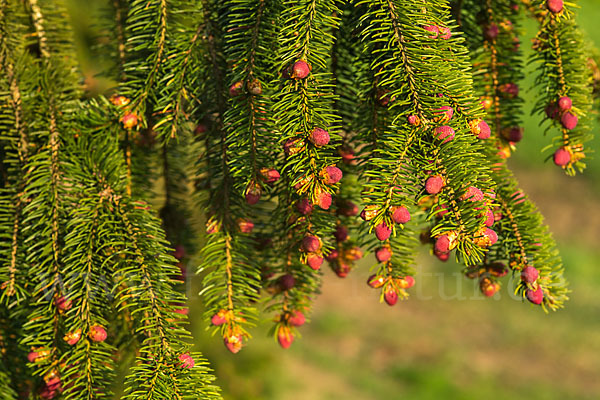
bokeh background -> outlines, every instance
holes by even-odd
[[[564,310],[547,315],[539,309],[511,297],[508,281],[493,299],[485,299],[479,293],[477,282],[465,279],[460,273],[460,267],[451,262],[441,264],[423,248],[418,260],[417,285],[410,299],[393,307],[378,303],[378,295],[364,284],[373,260],[368,258],[344,280],[325,268],[322,294],[316,300],[311,323],[300,329],[303,337],[286,350],[280,349],[274,338],[267,335],[268,322],[254,330],[254,340],[237,355],[229,354],[218,337],[209,337],[200,316],[202,306],[198,300],[199,278],[192,276],[188,284],[192,328],[198,347],[211,362],[227,400],[275,399],[279,400],[468,399],[600,399],[600,195],[600,155],[596,154],[584,175],[569,179],[539,151],[551,141],[545,136],[538,117],[529,117],[533,103],[532,74],[534,66],[530,66],[520,86],[526,100],[525,136],[510,162],[524,190],[539,206],[559,244],[572,292]],[[94,77],[103,67],[90,50],[94,34],[94,11],[103,0],[68,0],[76,32],[84,71],[90,84],[101,87],[107,83]],[[600,49],[600,0],[582,0],[578,19],[588,41]],[[524,24],[523,49],[527,54],[535,29],[534,21]],[[600,131],[596,122],[596,139],[589,146],[600,151]]]

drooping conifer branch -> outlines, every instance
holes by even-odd
[[[170,10],[168,19],[169,33],[165,46],[165,53],[160,68],[162,72],[158,83],[163,89],[156,93],[156,109],[157,119],[153,124],[153,128],[156,132],[158,140],[162,143],[168,143],[173,139],[178,138],[186,128],[186,122],[191,120],[197,106],[192,99],[192,94],[201,83],[199,79],[201,66],[198,59],[198,55],[202,39],[202,35],[205,30],[205,22],[202,22],[202,10],[195,2],[186,0],[177,7]]]
[[[104,214],[107,210],[107,204],[112,194],[106,190],[98,195],[95,191],[81,194],[83,198],[78,203],[79,207],[69,221],[69,232],[65,238],[65,249],[69,255],[65,260],[64,274],[65,278],[63,296],[58,304],[69,304],[70,308],[64,315],[64,339],[69,347],[61,355],[62,361],[69,364],[61,378],[66,388],[64,395],[66,399],[89,398],[110,398],[111,392],[105,389],[114,378],[115,361],[110,355],[116,350],[104,340],[100,340],[106,333],[108,314],[108,285],[101,283],[110,273],[106,260],[102,258],[101,240],[112,226],[105,221],[112,219]]]
[[[129,63],[126,69],[128,78],[126,95],[131,98],[132,103],[131,108],[136,115],[141,118],[145,116],[147,107],[146,103],[156,90],[155,86],[159,79],[159,74],[167,46],[168,6],[167,0],[131,0],[129,4],[129,12],[127,22],[127,41],[129,48],[126,52],[130,54],[133,61]],[[134,56],[138,54],[146,54],[145,50],[150,51],[145,60]]]
[[[503,158],[508,158],[523,135],[523,128],[520,128],[523,102],[519,95],[519,83],[523,76],[522,72],[523,65],[518,36],[520,28],[520,18],[518,10],[511,1],[486,1],[485,3],[467,0],[463,9],[463,24],[474,70],[474,82],[476,91],[484,108],[488,113],[490,126],[499,155]]]
[[[381,41],[385,47],[377,53],[377,58],[372,68],[378,79],[391,86],[389,94],[390,102],[388,106],[393,114],[391,129],[394,134],[387,134],[393,141],[378,140],[377,159],[371,161],[377,172],[371,174],[385,185],[380,198],[372,198],[372,209],[366,208],[365,213],[376,230],[376,235],[384,241],[391,233],[393,226],[391,211],[385,208],[391,205],[390,195],[395,196],[405,204],[392,204],[396,207],[409,206],[417,199],[430,207],[437,203],[450,207],[452,218],[440,219],[431,233],[436,237],[451,238],[447,251],[457,247],[467,263],[472,263],[481,258],[482,250],[472,242],[481,234],[481,223],[470,203],[462,199],[464,191],[469,187],[477,185],[486,190],[490,181],[483,175],[470,177],[449,167],[457,162],[454,154],[467,148],[472,149],[474,144],[465,119],[460,113],[448,105],[457,97],[463,97],[462,103],[470,101],[471,94],[458,85],[450,85],[440,94],[431,93],[431,87],[445,75],[462,74],[464,80],[471,79],[465,72],[465,52],[460,47],[460,43],[443,21],[448,21],[447,16],[441,8],[422,6],[423,14],[412,19],[409,26],[400,16],[406,15],[408,6],[401,2],[382,1],[378,3],[358,4],[371,12],[373,22],[370,27],[368,18],[363,18],[367,40]],[[483,158],[474,151],[468,156],[475,170],[482,171]],[[426,60],[411,54],[420,54],[416,42],[432,49]],[[441,187],[435,188],[426,185],[425,195],[432,195],[433,203],[422,196],[424,182],[431,179]],[[394,185],[386,186],[395,178],[402,178],[403,186],[397,190]],[[409,158],[412,164],[398,166],[395,161]],[[387,160],[387,169],[381,170],[383,160]],[[427,153],[426,159],[412,154]],[[380,191],[376,190],[367,194],[374,197]],[[381,15],[387,15],[386,22],[382,22]],[[388,42],[395,44],[393,49],[389,49]],[[404,103],[393,99],[408,99]],[[428,176],[416,171],[428,171]]]
[[[490,58],[489,62],[491,78],[491,91],[493,106],[493,119],[495,128],[494,132],[496,135],[500,135],[501,127],[501,117],[499,91],[500,91],[499,82],[499,69],[498,51],[496,42],[497,36],[496,32],[499,28],[496,22],[496,16],[492,7],[492,2],[487,0],[485,5],[487,33],[487,38],[486,43],[489,47],[490,54]]]
[[[591,88],[589,84],[590,72],[587,66],[587,60],[582,49],[582,37],[575,21],[575,14],[570,3],[538,1],[532,3],[533,12],[541,26],[535,38],[532,62],[540,67],[536,82],[540,95],[536,103],[535,111],[539,114],[545,113],[545,118],[551,121],[548,130],[555,126],[560,132],[560,136],[554,137],[552,146],[555,151],[553,157],[554,163],[564,169],[567,174],[574,175],[577,170],[581,172],[585,167],[584,156],[585,158],[584,144],[591,139],[588,117],[591,106],[590,96]]]
[[[88,334],[92,366],[99,362],[104,366],[111,363],[100,359],[114,352],[113,342],[95,341],[93,332],[98,323],[102,326],[111,317],[107,314],[113,301],[118,312],[126,312],[127,319],[141,344],[134,367],[128,371],[125,388],[127,399],[158,399],[168,393],[185,398],[193,395],[210,398],[219,398],[200,354],[189,354],[189,334],[182,328],[185,318],[178,310],[185,301],[184,296],[176,292],[174,279],[179,273],[167,251],[168,244],[156,218],[150,216],[149,206],[145,202],[134,201],[126,195],[126,181],[125,162],[118,148],[118,133],[121,129],[113,123],[115,110],[105,101],[100,104],[93,102],[82,117],[81,124],[84,128],[78,141],[80,149],[95,148],[94,157],[86,157],[85,151],[78,153],[80,165],[73,167],[71,172],[76,174],[81,170],[76,181],[86,185],[89,200],[100,210],[96,217],[95,207],[86,207],[85,199],[70,223],[76,227],[70,230],[66,243],[76,250],[70,253],[77,258],[79,249],[92,249],[95,242],[91,235],[112,245],[99,247],[90,253],[85,252],[80,257],[93,263],[93,267],[86,262],[68,264],[90,266],[91,277],[84,276],[93,289],[101,286],[100,277],[109,276],[106,292],[88,294],[85,301],[73,300],[74,304],[85,309],[85,303],[95,306],[89,310],[94,323]],[[76,217],[90,218],[88,212],[94,217],[85,226]],[[86,319],[80,317],[76,320],[85,322],[81,330],[85,333]],[[103,369],[96,367],[92,372],[99,375]],[[85,245],[73,243],[70,239],[83,241]],[[103,298],[107,294],[114,295],[114,300]],[[115,379],[108,372],[103,379]],[[103,304],[102,313],[98,313],[98,304]],[[97,351],[98,347],[103,348],[102,352]]]
[[[528,264],[527,256],[522,236],[521,234],[515,218],[507,202],[497,196],[497,200],[501,205],[501,209],[502,215],[507,217],[509,219],[512,230],[512,234],[516,240],[518,246],[518,250],[521,256],[522,264],[519,269],[521,269]]]
[[[323,262],[324,256],[329,250],[326,236],[333,231],[333,217],[324,211],[332,207],[332,194],[341,177],[341,172],[335,165],[337,160],[333,153],[333,144],[338,139],[337,130],[338,117],[331,112],[333,101],[332,77],[328,71],[333,43],[333,33],[338,24],[338,9],[334,1],[283,2],[275,37],[270,38],[277,44],[275,64],[270,66],[272,72],[270,85],[273,94],[272,117],[279,132],[278,144],[283,147],[284,158],[280,172],[282,176],[278,197],[278,206],[275,212],[275,222],[272,259],[275,265],[266,271],[268,292],[274,295],[275,300],[267,310],[276,312],[274,333],[282,346],[288,347],[295,338],[295,326],[290,320],[296,312],[306,313],[305,307],[319,286],[319,276],[317,272]],[[269,143],[272,154],[281,154],[281,148]],[[287,254],[287,259],[277,258],[277,254]]]
[[[28,390],[34,398],[109,398],[115,377],[125,375],[125,400],[219,398],[202,356],[190,352],[190,334],[183,329],[186,298],[179,292],[186,250],[191,252],[196,234],[189,224],[187,173],[194,179],[194,200],[206,224],[206,240],[199,257],[206,317],[234,354],[245,344],[258,317],[257,305],[263,297],[274,318],[273,332],[282,347],[290,347],[320,288],[321,266],[325,258],[339,277],[345,277],[362,253],[359,244],[377,258],[368,285],[380,289],[381,299],[391,305],[408,295],[416,250],[416,230],[427,227],[421,241],[430,243],[439,259],[447,259],[454,248],[469,277],[477,277],[483,294],[494,295],[504,274],[520,275],[515,293],[546,310],[560,309],[568,293],[557,248],[534,205],[521,192],[502,159],[514,143],[513,128],[519,125],[521,104],[515,85],[523,69],[515,43],[519,17],[512,0],[455,0],[453,9],[464,33],[458,31],[447,0],[357,0],[350,2],[303,0],[110,0],[103,25],[111,27],[103,38],[120,91],[112,97],[83,101],[79,72],[61,0],[0,1],[0,103],[0,192],[0,275],[3,285],[0,336],[0,391],[14,400],[13,391]],[[555,101],[562,128],[554,161],[569,171],[580,166],[585,131],[568,127],[586,112],[582,63],[569,64],[576,43],[569,2],[536,0],[533,8],[542,26],[536,44],[544,75],[536,84],[545,92],[537,109]],[[156,194],[165,196],[158,221],[146,200]],[[356,217],[359,197],[364,201],[363,223]],[[26,383],[11,385],[4,381],[22,376]],[[483,121],[488,110],[492,129]],[[493,131],[496,139],[483,142]]]
[[[17,283],[17,274],[22,266],[22,257],[18,254],[22,236],[21,230],[22,220],[22,211],[24,204],[23,194],[26,177],[25,169],[29,156],[29,145],[28,134],[23,114],[21,88],[15,70],[15,48],[11,48],[9,41],[14,32],[9,32],[9,23],[6,12],[15,12],[9,8],[7,3],[3,2],[0,6],[0,64],[5,72],[6,78],[6,103],[10,112],[5,117],[11,124],[6,126],[6,131],[10,133],[10,141],[7,145],[4,156],[6,164],[10,169],[10,159],[14,158],[12,162],[16,164],[12,168],[16,168],[15,181],[5,179],[6,202],[13,203],[2,207],[2,211],[8,211],[7,220],[12,222],[10,237],[10,248],[6,249],[10,255],[4,259],[10,259],[6,267],[7,273],[7,280],[2,281],[3,294],[2,298],[8,302],[11,297],[17,295],[17,302],[22,296],[21,290]]]
[[[491,294],[498,290],[496,280],[506,274],[506,267],[522,276],[515,288],[516,293],[535,304],[541,304],[545,311],[561,308],[567,299],[568,289],[563,273],[562,261],[558,255],[555,242],[550,235],[541,215],[535,206],[519,188],[517,182],[504,163],[500,162],[495,165],[493,177],[497,184],[495,203],[499,205],[493,211],[491,222],[498,233],[500,246],[493,246],[487,255],[488,263],[483,266],[485,276],[475,275],[493,283],[487,286]],[[498,156],[493,155],[493,149],[489,149],[491,159]]]
[[[355,45],[359,38],[355,34],[357,14],[349,1],[340,7],[340,22],[335,31],[336,41],[333,46],[331,68],[336,83],[334,108],[340,117],[342,142],[337,150],[342,162],[337,165],[343,174],[340,184],[334,193],[335,200],[330,211],[336,218],[335,230],[329,233],[335,238],[335,246],[326,258],[332,270],[341,278],[346,277],[363,254],[359,246],[362,244],[358,230],[360,220],[356,218],[359,209],[355,203],[360,197],[359,175],[362,165],[358,166],[354,148],[362,146],[365,120],[374,121],[369,112],[374,110],[373,106],[362,98],[361,86],[372,85],[371,80],[365,79],[369,72],[369,57],[363,54],[360,46]]]
[[[289,177],[299,196],[306,195],[312,203],[326,210],[331,204],[331,187],[323,183],[319,175],[324,168],[336,163],[332,153],[333,143],[338,137],[332,129],[336,129],[337,117],[324,112],[332,105],[331,73],[325,72],[330,59],[330,50],[333,44],[331,33],[338,23],[337,17],[332,16],[338,12],[334,2],[321,2],[307,1],[300,4],[296,3],[287,5],[280,18],[287,22],[280,27],[279,39],[280,45],[277,69],[281,74],[278,80],[278,88],[275,118],[280,127],[283,143],[288,157],[284,172]],[[301,21],[298,26],[295,21]]]
[[[137,325],[137,330],[142,331],[145,337],[135,364],[126,380],[126,399],[158,399],[163,397],[164,391],[172,385],[171,377],[174,370],[192,369],[194,362],[189,367],[185,362],[191,357],[187,351],[189,346],[182,341],[189,336],[181,327],[182,316],[175,312],[173,305],[182,303],[183,297],[174,291],[171,276],[176,275],[176,269],[172,264],[171,257],[165,255],[166,243],[156,221],[149,217],[146,206],[140,203],[127,205],[121,203],[113,205],[124,226],[123,235],[130,238],[125,250],[136,257],[121,272],[126,289],[118,293],[118,301],[135,298],[137,309],[133,310],[132,315]],[[200,381],[180,386],[181,397],[189,396],[194,393],[214,398],[218,397],[211,386],[207,385],[206,376]],[[149,249],[161,249],[161,255],[155,259],[146,257]],[[145,234],[141,235],[140,230],[134,226],[134,221],[137,226],[144,226]],[[196,375],[193,370],[184,379],[189,379]]]
[[[72,119],[71,113],[78,91],[76,74],[72,61],[66,54],[74,51],[68,29],[59,21],[64,12],[63,5],[40,3],[36,0],[27,0],[26,5],[29,15],[39,57],[35,62],[40,72],[37,82],[41,90],[29,93],[29,106],[39,114],[39,119],[30,121],[30,125],[37,133],[36,141],[42,146],[38,153],[31,157],[26,169],[32,170],[25,187],[27,202],[24,212],[27,225],[24,241],[30,243],[27,254],[27,261],[30,266],[29,273],[33,278],[32,302],[25,330],[36,334],[23,337],[23,344],[32,348],[39,348],[48,355],[35,365],[36,375],[42,376],[47,389],[67,371],[59,362],[61,353],[61,335],[60,300],[64,277],[62,243],[65,226],[64,216],[70,205],[66,197],[71,188],[66,187],[64,177],[64,150],[61,136],[70,131]]]
[[[112,6],[114,13],[115,31],[117,49],[118,61],[117,65],[118,75],[120,82],[124,82],[127,78],[125,68],[126,60],[126,48],[125,25],[126,14],[124,15],[126,10],[121,0],[112,0]]]
[[[235,163],[240,155],[233,148],[236,144],[228,138],[231,126],[227,118],[232,101],[228,101],[224,95],[226,91],[224,64],[223,57],[226,50],[227,37],[221,37],[222,26],[215,23],[213,16],[220,10],[220,6],[227,8],[226,3],[218,6],[216,2],[204,1],[205,26],[202,44],[206,51],[204,55],[202,71],[211,75],[211,80],[204,83],[206,85],[198,97],[203,108],[198,127],[204,128],[199,137],[204,143],[204,158],[201,162],[201,172],[197,175],[206,179],[210,185],[196,186],[201,195],[202,207],[206,212],[208,239],[202,251],[202,260],[198,271],[207,271],[204,281],[206,290],[202,292],[206,302],[206,315],[213,325],[215,330],[219,330],[228,349],[236,354],[241,348],[244,340],[250,336],[246,328],[254,324],[259,276],[257,261],[251,255],[252,242],[249,237],[252,227],[243,218],[247,216],[247,207],[244,202],[243,191],[238,183],[235,173]],[[256,194],[246,195],[247,199]]]
[[[492,194],[493,200],[486,207],[486,224],[498,233],[498,245],[491,248],[482,263],[466,270],[467,277],[478,278],[482,292],[490,297],[500,289],[500,278],[507,274],[507,267],[519,274],[542,266],[533,266],[534,259],[543,260],[541,264],[547,263],[549,253],[553,252],[551,239],[544,237],[541,217],[536,209],[524,196],[513,176],[508,171],[505,160],[523,135],[519,127],[522,102],[519,98],[516,84],[521,78],[522,63],[516,36],[519,28],[519,17],[511,2],[468,2],[462,10],[463,24],[475,70],[474,74],[475,88],[484,108],[490,112],[494,121],[490,130],[496,133],[497,142],[487,141],[486,154],[492,165],[491,176],[496,184],[496,192]],[[538,283],[533,281],[524,287],[520,284],[518,289],[522,295],[538,305],[542,301],[541,292],[534,293]],[[559,272],[555,272],[560,288],[551,289],[556,293],[564,293],[552,298],[564,296],[565,284]],[[522,208],[526,209],[531,220],[523,225]],[[477,115],[470,114],[471,121],[477,121]],[[481,129],[475,129],[474,134],[481,134]],[[558,300],[552,308],[556,308],[562,300]],[[533,236],[529,236],[529,231],[537,231]],[[553,268],[546,264],[543,268]]]
[[[277,40],[274,24],[278,16],[277,9],[265,11],[268,7],[274,8],[275,3],[267,1],[252,2],[243,0],[238,0],[225,4],[231,11],[227,13],[224,40],[224,54],[231,69],[228,73],[227,80],[230,95],[229,106],[224,115],[225,126],[232,155],[229,162],[234,178],[234,186],[239,190],[250,190],[268,192],[270,185],[277,181],[279,173],[274,167],[274,156],[276,137],[276,128],[273,123],[270,110],[272,105],[271,97],[273,93],[271,82],[275,73],[274,60],[266,54],[267,49],[275,49]]]

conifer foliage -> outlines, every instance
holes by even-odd
[[[309,316],[312,301],[319,292],[325,261],[340,279],[348,275],[365,254],[375,256],[368,283],[390,307],[411,294],[417,246],[422,242],[441,261],[456,258],[468,278],[477,279],[484,296],[494,296],[509,273],[516,277],[515,294],[545,311],[560,309],[569,294],[559,253],[539,211],[521,190],[506,161],[522,138],[520,88],[524,64],[518,34],[522,17],[534,17],[539,23],[532,60],[541,72],[534,83],[539,93],[535,109],[556,135],[551,144],[553,162],[570,174],[583,170],[592,90],[591,70],[576,26],[573,4],[560,1],[470,0],[114,0],[106,3],[97,17],[98,46],[92,50],[107,63],[103,76],[114,85],[109,92],[90,98],[82,81],[68,18],[61,0],[0,0],[0,348],[0,399],[113,399],[122,381],[124,399],[216,399],[221,397],[206,362],[192,347],[192,338],[185,328],[187,310],[183,288],[189,262],[197,261],[206,326],[218,334],[232,354],[242,350],[262,312],[271,318],[273,335],[284,349],[290,346]]]

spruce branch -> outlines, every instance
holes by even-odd
[[[6,214],[3,227],[11,230],[4,233],[5,237],[10,237],[10,247],[5,250],[11,256],[3,257],[4,261],[10,259],[9,263],[3,269],[7,274],[7,279],[2,281],[2,300],[8,303],[11,296],[16,296],[16,302],[20,301],[24,295],[21,283],[17,284],[17,274],[22,267],[22,258],[19,253],[22,239],[21,231],[22,211],[24,204],[24,186],[26,178],[25,167],[28,161],[29,154],[29,141],[23,114],[21,90],[19,79],[15,70],[15,52],[22,52],[23,43],[15,43],[16,32],[11,31],[8,17],[16,11],[13,6],[9,8],[7,3],[3,2],[0,6],[0,64],[5,71],[6,83],[6,89],[2,84],[2,92],[8,106],[7,114],[3,116],[7,123],[3,124],[2,129],[6,133],[3,139],[7,144],[4,151],[4,161],[9,169],[15,169],[14,179],[4,179],[3,200],[7,203],[1,207],[2,212]]]
[[[494,227],[499,237],[499,245],[492,248],[480,265],[465,269],[468,277],[480,279],[481,290],[490,297],[499,289],[499,280],[507,271],[503,261],[507,260],[509,268],[519,274],[527,268],[545,269],[539,281],[516,285],[518,292],[524,297],[529,298],[532,292],[543,282],[550,280],[557,284],[551,291],[544,289],[547,299],[532,299],[543,303],[543,308],[557,309],[565,299],[566,287],[560,267],[551,262],[554,243],[544,232],[541,215],[518,188],[517,182],[508,169],[505,161],[521,137],[523,131],[519,128],[522,103],[515,83],[521,79],[522,62],[516,39],[519,28],[519,15],[509,1],[487,2],[466,2],[462,10],[463,27],[467,36],[475,70],[474,75],[475,87],[483,105],[493,120],[491,131],[495,133],[496,140],[489,142],[486,151],[488,159],[492,162],[491,176],[497,185],[493,203],[488,206],[486,225]],[[527,218],[523,218],[522,209],[526,209]],[[542,261],[541,265],[534,265],[536,260]]]
[[[129,317],[123,323],[132,325],[132,330],[141,342],[135,364],[128,373],[126,380],[126,399],[149,399],[167,396],[186,398],[197,396],[204,398],[219,398],[205,363],[197,353],[193,354],[189,351],[189,334],[182,328],[186,318],[178,311],[185,300],[184,296],[175,291],[175,277],[179,275],[179,269],[174,266],[175,259],[168,255],[168,243],[157,219],[151,216],[148,205],[141,201],[135,201],[126,195],[125,163],[118,148],[117,136],[120,129],[114,122],[113,111],[106,100],[102,104],[91,103],[85,121],[87,128],[79,143],[81,150],[91,147],[96,148],[95,157],[87,167],[78,166],[74,170],[88,171],[87,177],[79,177],[78,181],[88,181],[102,203],[109,219],[99,226],[106,230],[101,236],[111,244],[93,253],[103,255],[102,266],[112,278],[110,294],[114,295],[114,302],[119,313],[128,312]],[[89,162],[89,158],[82,157],[82,162]],[[107,126],[112,134],[107,136]],[[86,155],[84,150],[79,155]]]
[[[423,181],[428,178],[418,171],[430,171],[428,176],[441,178],[445,189],[432,201],[441,205],[448,204],[453,218],[441,219],[432,231],[432,236],[439,237],[451,234],[456,239],[451,247],[456,247],[466,263],[474,263],[481,259],[483,250],[472,242],[480,235],[481,227],[480,219],[468,203],[461,199],[466,188],[476,186],[486,190],[491,184],[484,173],[479,176],[469,177],[455,168],[457,160],[453,155],[478,146],[467,128],[468,122],[460,113],[460,108],[450,110],[458,117],[444,116],[441,111],[448,108],[448,102],[456,102],[455,98],[461,98],[458,104],[465,103],[468,110],[472,95],[457,85],[449,85],[441,94],[432,96],[431,89],[444,76],[456,78],[459,73],[465,81],[470,78],[464,71],[465,52],[442,21],[447,21],[449,16],[434,7],[430,10],[423,7],[425,14],[407,21],[408,6],[401,2],[382,1],[374,3],[357,2],[357,7],[363,10],[361,38],[375,56],[371,69],[378,82],[378,86],[387,86],[390,102],[386,106],[391,114],[389,126],[384,134],[377,138],[376,158],[371,158],[365,176],[374,180],[367,183],[365,209],[370,226],[382,231],[394,229],[389,210],[394,196],[399,204],[392,204],[397,206],[421,203],[431,204],[423,193]],[[484,172],[484,158],[475,152],[468,152],[473,171]],[[438,29],[446,29],[447,37],[441,35],[428,35],[423,27],[434,26]],[[418,55],[424,46],[432,48],[426,64]],[[439,129],[450,131],[451,138],[441,140],[437,138]],[[402,176],[403,188],[396,189],[395,181]],[[410,160],[410,164],[403,163],[405,159]],[[392,49],[386,43],[394,43]],[[408,99],[402,102],[393,99]],[[378,187],[377,181],[384,187]]]
[[[506,261],[508,268],[516,274],[525,274],[529,271],[535,269],[540,276],[530,282],[527,278],[520,278],[515,288],[515,293],[535,304],[541,304],[544,311],[550,310],[554,311],[564,306],[569,291],[563,273],[563,267],[556,245],[543,221],[543,218],[535,206],[519,188],[517,182],[504,163],[498,163],[494,169],[493,179],[497,182],[496,202],[499,206],[495,212],[495,220],[494,227],[497,227],[500,246],[496,246],[487,254],[488,266],[496,264],[495,274],[500,264],[500,277],[505,273],[503,264],[497,263]]]
[[[126,60],[126,47],[125,24],[124,25],[125,17],[125,8],[122,0],[112,0],[112,6],[114,13],[114,19],[116,34],[116,40],[118,59],[118,74],[120,81],[124,82],[127,78],[125,68]]]
[[[554,163],[563,168],[568,175],[574,175],[577,170],[581,172],[585,167],[585,155],[584,144],[591,139],[588,116],[592,104],[590,100],[591,88],[590,82],[591,76],[583,50],[583,40],[575,21],[575,14],[569,2],[559,10],[550,10],[544,1],[531,2],[533,11],[540,26],[535,38],[533,55],[530,62],[539,66],[539,73],[534,84],[538,87],[539,96],[533,112],[540,114],[545,113],[544,119],[552,122],[548,129],[557,128],[560,133],[547,148],[554,148]]]
[[[157,137],[161,142],[168,143],[171,139],[175,139],[186,123],[194,112],[194,107],[191,96],[199,82],[199,73],[202,66],[198,62],[197,54],[201,43],[201,35],[205,28],[202,19],[201,10],[192,2],[183,2],[177,9],[170,12],[169,21],[169,35],[166,41],[164,59],[161,65],[162,74],[159,80],[161,90],[157,92],[156,107],[157,119],[153,125],[153,130],[157,131]]]
[[[138,117],[142,117],[146,114],[147,108],[146,102],[153,99],[155,91],[155,85],[159,79],[161,64],[164,60],[167,42],[167,34],[168,4],[167,0],[153,0],[149,2],[145,0],[131,0],[129,4],[129,12],[126,24],[127,47],[125,52],[131,54],[130,60],[125,69],[128,75],[128,79],[123,89],[123,93],[131,99],[132,103],[131,108]],[[145,121],[140,121],[143,125]]]

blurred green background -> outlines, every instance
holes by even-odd
[[[209,337],[200,318],[201,305],[198,300],[199,280],[193,277],[189,283],[188,294],[191,298],[191,321],[198,349],[208,356],[227,400],[276,399],[280,400],[460,399],[600,399],[600,246],[600,155],[589,162],[585,175],[569,179],[559,169],[544,161],[547,156],[539,151],[551,141],[544,136],[537,117],[528,117],[533,103],[532,66],[520,84],[526,100],[525,134],[517,152],[510,161],[523,188],[539,206],[559,243],[572,293],[565,309],[550,315],[510,297],[507,281],[495,298],[485,299],[479,294],[477,283],[463,278],[457,265],[439,263],[423,249],[418,265],[417,285],[410,299],[392,308],[378,303],[378,295],[364,284],[372,261],[368,259],[344,280],[325,270],[323,294],[316,299],[311,322],[301,329],[302,339],[296,341],[289,350],[281,350],[272,337],[267,337],[268,322],[254,331],[254,340],[237,355],[229,354],[218,337]],[[102,1],[69,0],[86,76],[92,76],[101,69],[88,51],[92,41],[93,11]],[[580,0],[579,21],[589,41],[600,47],[600,0]],[[529,22],[524,26],[523,47],[527,52],[536,24]],[[600,131],[595,128],[597,137],[589,146],[600,150]]]

